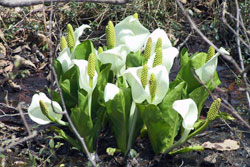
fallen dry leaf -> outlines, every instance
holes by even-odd
[[[0,75],[4,73],[7,73],[12,71],[13,69],[13,63],[7,60],[0,60]]]
[[[182,3],[185,4],[187,3],[187,0],[181,0]]]
[[[213,153],[212,155],[208,155],[208,156],[204,158],[204,161],[214,164],[216,163],[216,158],[218,157],[218,153]]]
[[[35,65],[29,60],[27,60],[22,57],[18,55],[16,55],[15,57],[14,55],[15,64],[17,64],[21,66],[28,67],[32,67],[35,71],[37,69]]]
[[[235,150],[239,149],[239,145],[238,142],[230,139],[225,139],[227,140],[223,140],[225,141],[221,143],[213,143],[209,142],[209,141],[202,144],[203,147],[206,148],[211,149],[215,149],[221,151],[226,151]]]
[[[8,80],[9,85],[14,89],[19,90],[21,90],[21,86],[17,84],[11,80]]]
[[[6,57],[6,49],[2,43],[0,43],[0,58],[2,58]]]

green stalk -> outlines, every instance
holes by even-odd
[[[175,143],[171,146],[166,149],[164,153],[168,153],[173,150],[173,149],[186,142],[186,141],[188,137],[189,132],[190,134],[191,129],[185,129],[181,138]]]
[[[133,136],[135,129],[137,119],[138,115],[138,111],[136,107],[136,104],[133,100],[130,111],[129,124],[129,128],[128,126],[129,130],[128,128],[129,135],[127,147],[127,150],[125,154],[126,156],[127,154],[130,150],[131,149]]]
[[[209,125],[210,121],[207,119],[206,118],[206,122],[200,127],[187,137],[187,140],[191,138],[201,132]]]

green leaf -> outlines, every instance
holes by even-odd
[[[126,60],[126,64],[127,68],[130,67],[137,67],[142,66],[145,61],[145,60],[144,56],[142,56],[140,51],[135,52],[137,53],[130,52],[127,57]]]
[[[73,85],[71,85],[70,80],[66,79],[68,80],[64,80],[61,84],[61,86],[60,84],[63,95],[64,99],[67,109],[69,109],[73,107],[77,104],[77,97],[73,95],[75,94],[70,91],[74,88],[71,88],[75,86]]]
[[[209,94],[204,86],[203,85],[195,89],[188,95],[189,97],[190,98],[194,100],[197,106],[198,110],[198,118],[203,107],[204,103],[207,99],[209,95]]]
[[[93,110],[96,106],[100,105],[104,107],[105,107],[104,96],[104,89],[109,80],[109,79],[111,64],[105,64],[101,66],[101,71],[98,75],[98,79],[96,87],[97,87],[94,91],[92,97],[92,104]]]
[[[206,62],[207,57],[207,53],[201,52],[197,53],[195,53],[190,59],[192,66],[194,69],[198,69],[203,66]]]
[[[170,155],[184,153],[194,151],[203,151],[204,150],[203,146],[197,145],[193,145],[195,146],[190,146],[186,147],[173,151],[169,153]]]
[[[77,105],[78,99],[79,82],[79,79],[80,73],[79,69],[75,64],[74,66],[65,73],[64,73],[62,77],[62,81],[60,85],[62,89],[63,97],[64,97],[67,109],[69,109],[76,106],[74,105]]]
[[[81,146],[79,142],[68,135],[61,129],[55,126],[51,126],[50,129],[55,132],[62,138],[66,141],[73,145],[75,147],[79,150],[81,150]]]
[[[226,120],[235,120],[235,119],[231,114],[224,112],[219,112],[216,118],[217,118],[217,119],[221,117]]]
[[[49,143],[49,147],[52,149],[55,147],[54,140],[52,139],[50,139]]]
[[[60,82],[61,81],[63,72],[61,63],[57,60],[55,58],[54,63],[54,67],[58,78],[59,84]]]
[[[76,47],[74,54],[76,60],[77,59],[81,59],[88,60],[88,57],[90,53],[94,53],[95,55],[95,50],[93,44],[90,40],[85,40],[87,41],[84,41]]]
[[[122,151],[116,148],[107,147],[109,148],[106,149],[106,153],[109,155],[114,156],[114,153],[116,152],[120,152]]]
[[[181,67],[183,67],[187,64],[189,60],[188,53],[188,49],[187,48],[183,48],[180,53],[180,57],[181,59],[180,64],[181,62]]]
[[[70,117],[75,127],[81,136],[83,137],[90,152],[92,152],[94,151],[93,130],[93,124],[91,116],[89,112],[88,103],[88,97],[79,92],[78,95],[78,103],[79,107],[73,108],[71,111]],[[83,147],[82,150],[84,151]]]
[[[185,65],[183,66],[181,66],[181,68],[177,75],[176,80],[184,80],[187,84],[187,93],[189,93],[193,91],[193,90],[201,85],[194,76],[194,74],[193,76],[194,70],[192,68],[191,61],[185,62],[187,61],[185,57],[185,60],[183,60]]]
[[[181,124],[181,120],[179,115],[173,108],[172,110],[172,105],[175,100],[183,98],[183,97],[186,93],[185,92],[186,86],[185,82],[182,82],[172,89],[169,90],[169,91],[163,100],[163,102],[157,106],[151,104],[145,105],[141,104],[137,104],[139,110],[141,114],[143,120],[147,127],[148,133],[150,140],[152,146],[155,153],[161,153],[165,151],[165,149],[172,145],[177,134]]]
[[[131,104],[132,102],[130,89],[126,88],[128,89],[123,88],[125,89],[121,89],[120,93],[115,96],[113,100],[108,100],[110,101],[106,102],[106,106],[108,117],[111,122],[113,131],[114,132],[118,147],[121,151],[121,152],[126,153],[127,149],[128,137],[128,126],[129,116]]]
[[[206,88],[202,85],[201,86],[195,89],[191,92],[189,93],[188,97],[194,100],[197,105],[199,113],[198,116],[198,118],[203,107],[205,102],[209,96],[209,93]],[[208,82],[206,85],[209,90],[210,91],[212,92],[215,88],[217,86],[221,83],[218,77],[217,71],[216,73],[215,71],[214,78],[214,79]]]

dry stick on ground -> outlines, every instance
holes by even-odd
[[[37,131],[33,131],[29,136],[23,138],[18,141],[12,143],[4,148],[0,150],[0,153],[2,153],[6,151],[6,150],[11,148],[17,145],[29,140],[35,137],[36,135],[37,137]]]
[[[130,0],[0,0],[0,5],[7,7],[15,7],[28,6],[40,4],[54,2],[85,2],[103,3],[116,4],[124,4],[132,1]]]
[[[22,119],[26,129],[29,135],[31,135],[31,132],[27,122],[24,115],[22,110],[21,107],[20,102],[17,107],[19,111],[20,115]]]
[[[193,29],[202,37],[204,41],[208,43],[208,44],[216,49],[216,51],[218,51],[223,57],[225,59],[230,62],[230,63],[234,65],[234,66],[240,75],[244,70],[245,69],[241,69],[239,65],[237,63],[232,57],[233,56],[229,56],[221,52],[218,48],[218,47],[213,44],[199,29],[186,11],[183,6],[179,0],[176,0],[177,3],[180,8],[185,16],[186,16],[190,24],[192,29]],[[247,89],[248,91],[248,84],[246,81],[245,83],[247,87],[246,91]],[[247,98],[248,103],[250,103],[249,99]],[[247,79],[244,80],[247,81]]]
[[[17,107],[22,119],[26,129],[29,135],[26,137],[15,142],[13,142],[4,148],[0,150],[0,153],[2,153],[6,151],[6,150],[11,148],[17,145],[29,140],[33,138],[37,135],[37,131],[35,131],[31,132],[27,122],[25,118],[24,114],[20,106],[20,104],[18,104],[18,107]],[[16,110],[15,107],[14,109]]]

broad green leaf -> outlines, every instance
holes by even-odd
[[[185,94],[185,89],[186,85],[185,82],[182,82],[179,84],[174,88],[170,90],[169,91],[163,100],[163,102],[159,104],[159,107],[151,104],[145,105],[141,104],[137,104],[139,110],[141,114],[143,120],[147,127],[148,133],[150,140],[152,146],[155,153],[160,153],[164,152],[165,149],[172,145],[176,136],[181,125],[181,120],[179,115],[172,107],[172,105],[174,101],[182,98]]]
[[[123,88],[125,89],[121,89],[120,93],[115,96],[113,100],[110,100],[106,102],[106,107],[108,115],[109,120],[111,121],[113,132],[114,132],[118,147],[123,153],[126,153],[127,149],[128,135],[128,122],[131,104],[132,102],[130,89],[126,88],[128,89]]]
[[[92,106],[93,110],[96,106],[100,105],[104,107],[105,107],[104,96],[104,89],[109,80],[109,79],[111,64],[105,64],[101,66],[101,70],[98,76],[97,86],[96,87],[98,88],[94,89],[94,91],[92,97]]]
[[[191,61],[189,59],[189,61],[184,63],[187,63],[183,66],[181,68],[176,78],[178,79],[176,80],[184,80],[187,84],[187,93],[189,93],[193,91],[193,90],[201,85],[194,76],[193,74],[194,72],[192,68]],[[186,61],[186,60],[187,59],[183,60]]]
[[[188,49],[187,48],[183,48],[180,53],[180,57],[181,59],[180,64],[181,62],[181,67],[183,67],[187,64],[189,60],[188,53]]]
[[[95,55],[95,50],[93,44],[90,40],[85,40],[87,41],[84,41],[76,47],[74,54],[76,60],[77,59],[81,59],[88,60],[88,57],[90,53],[94,53]]]
[[[78,101],[79,107],[73,108],[71,111],[70,117],[74,125],[81,136],[83,137],[90,152],[93,152],[94,150],[93,131],[93,123],[91,117],[91,115],[89,115],[88,104],[88,97],[83,95],[79,92],[78,97],[79,103]],[[82,149],[83,151],[85,150],[83,149]]]
[[[195,53],[190,59],[192,66],[194,69],[197,69],[203,66],[206,62],[207,57],[207,53],[201,52],[197,53]]]
[[[203,107],[204,103],[207,99],[209,95],[209,94],[204,86],[201,86],[197,88],[192,91],[188,96],[190,98],[194,100],[197,106],[198,110],[198,118]]]
[[[63,72],[61,63],[57,60],[55,58],[54,63],[54,67],[58,78],[59,84],[60,82],[61,81]]]
[[[80,73],[79,68],[75,65],[65,73],[63,74],[62,79],[62,83],[60,85],[63,91],[63,95],[66,100],[65,99],[66,105],[66,107],[70,109],[70,108],[75,106],[77,104],[77,100],[79,87],[79,79]],[[68,107],[67,103],[71,103],[70,104]]]
[[[73,107],[77,104],[77,97],[73,95],[72,91],[70,91],[74,88],[71,88],[75,86],[71,84],[69,79],[67,79],[63,81],[60,85],[64,99],[67,109],[69,109]]]
[[[194,100],[197,105],[199,113],[198,116],[199,116],[201,111],[203,107],[205,102],[209,96],[209,94],[206,88],[202,85],[201,86],[195,89],[191,92],[188,95],[188,97]],[[217,86],[221,83],[218,77],[217,72],[215,72],[214,77],[214,79],[208,82],[206,85],[209,90],[210,91],[212,92],[216,86]]]
[[[126,62],[126,64],[127,68],[132,67],[137,67],[142,66],[145,61],[145,60],[144,56],[142,56],[140,51],[135,52],[137,53],[130,52],[127,57]]]
[[[168,154],[172,155],[174,154],[178,154],[194,151],[203,151],[204,150],[203,146],[197,145],[193,145],[195,146],[190,146],[186,147],[176,150],[173,151]]]

